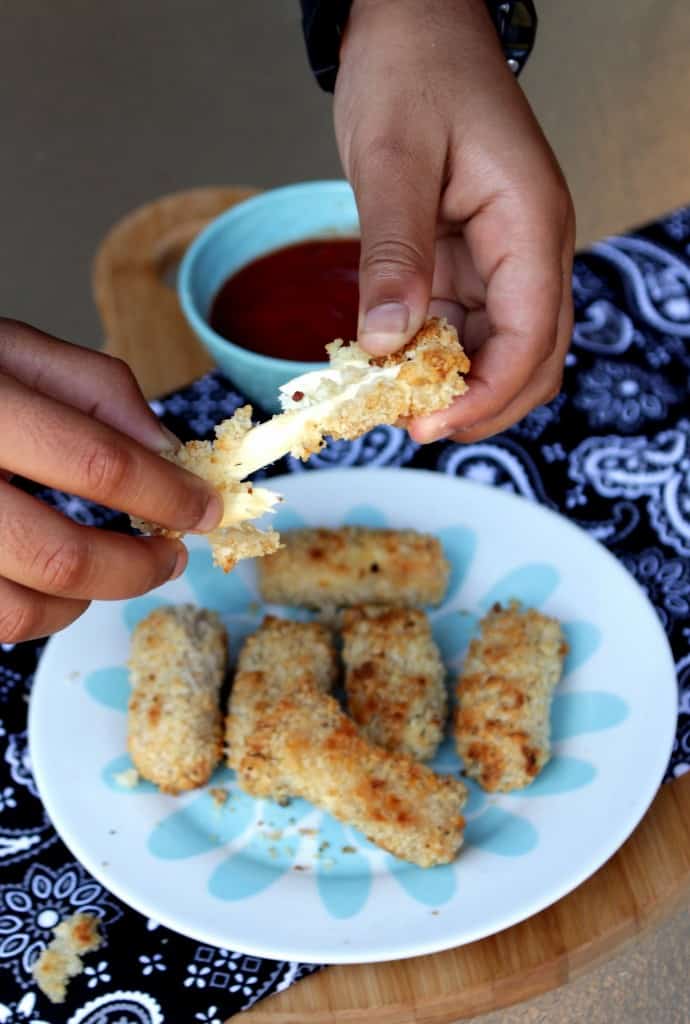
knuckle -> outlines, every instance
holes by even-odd
[[[122,358],[108,355],[103,356],[108,360],[109,370],[120,388],[126,388],[130,390],[138,390],[138,385],[134,374],[130,366]]]
[[[370,131],[357,135],[352,150],[352,173],[355,190],[365,182],[373,180],[382,180],[390,182],[392,177],[399,179],[403,177],[406,169],[413,163],[414,155],[411,147],[402,137],[383,131]]]
[[[112,443],[101,443],[87,449],[82,458],[82,474],[84,481],[90,492],[97,495],[102,500],[107,501],[119,495],[132,470],[131,458],[125,449]]]
[[[31,638],[35,634],[39,619],[39,615],[34,607],[28,603],[11,606],[13,607],[0,608],[0,642],[7,643],[17,643]]]
[[[47,545],[38,551],[34,559],[33,567],[39,579],[39,585],[53,592],[68,592],[76,590],[83,586],[88,577],[89,563],[88,552],[84,545],[68,540],[54,545]]]
[[[408,240],[392,238],[384,238],[367,245],[362,254],[361,269],[370,276],[376,277],[380,279],[398,278],[403,274],[415,274],[424,267],[425,260],[421,249]]]
[[[409,146],[402,138],[387,134],[379,134],[372,137],[362,149],[362,161],[370,168],[380,166],[390,171],[390,168],[408,164],[412,161],[413,155]]]

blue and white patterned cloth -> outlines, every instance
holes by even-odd
[[[597,538],[620,559],[648,593],[669,636],[678,668],[680,700],[677,736],[666,780],[690,770],[690,365],[690,207],[627,236],[605,240],[577,257],[574,278],[576,322],[561,395],[497,438],[464,447],[448,443],[419,447],[399,428],[378,428],[359,441],[333,443],[306,465],[289,458],[268,472],[309,472],[330,466],[379,465],[431,468],[509,490],[561,512]],[[43,644],[3,645],[0,662],[0,1024],[195,1024],[217,1024],[317,968],[311,965],[263,960],[233,950],[212,948],[180,936],[130,910],[87,874],[57,837],[41,805],[33,781],[26,739],[27,698]],[[50,939],[54,923],[78,908],[99,914],[107,941],[69,988],[68,1001],[61,1007],[51,1006],[31,983],[30,966]],[[214,372],[153,406],[180,437],[208,436],[216,422],[230,415],[244,400],[220,374]],[[80,522],[127,530],[126,518],[87,502],[27,484],[27,488]]]

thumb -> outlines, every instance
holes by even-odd
[[[397,350],[419,330],[426,318],[430,299],[434,262],[435,232],[440,193],[442,168],[429,167],[415,155],[402,151],[400,145],[379,146],[375,155],[370,153],[353,182],[360,220],[361,240],[359,322],[359,342],[371,355],[383,355]]]

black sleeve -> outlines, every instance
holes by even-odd
[[[339,65],[340,43],[350,10],[352,0],[301,0],[302,22],[308,57],[313,72],[320,86],[327,91],[333,91]],[[531,53],[536,35],[537,23],[536,11],[532,0],[486,0],[486,5],[492,21],[499,35],[508,65],[515,74],[519,74]]]

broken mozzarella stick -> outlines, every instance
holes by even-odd
[[[129,668],[132,687],[128,716],[128,749],[138,774],[158,785],[163,792],[174,794],[200,786],[207,782],[222,756],[222,716],[219,704],[219,695],[227,667],[227,634],[216,613],[188,605],[157,608],[138,624],[133,633]]]
[[[558,621],[531,609],[522,609],[517,601],[505,609],[497,603],[482,620],[480,636],[471,641],[457,689],[458,704],[455,717],[455,740],[467,775],[476,779],[485,790],[506,792],[525,787],[534,780],[550,758],[550,711],[553,692],[560,678],[567,647]]]
[[[226,738],[229,766],[237,771],[239,783],[244,790],[254,796],[270,797],[284,803],[291,794],[288,787],[274,771],[274,764],[253,755],[254,734],[260,719],[297,685],[303,682],[320,691],[328,691],[334,686],[338,672],[337,656],[330,632],[322,624],[293,622],[268,616],[256,633],[246,639],[240,654],[230,697],[226,727]]]
[[[444,598],[448,583],[449,567],[439,540],[433,536],[409,530],[372,529],[361,527],[345,527],[338,529],[301,529],[283,533],[283,548],[257,564],[261,596],[267,602],[320,609],[366,605],[422,606],[439,604]]]
[[[464,376],[471,366],[452,325],[432,317],[407,345],[386,357],[372,358],[355,342],[345,346],[340,340],[325,346],[330,365],[295,378],[280,388],[282,413],[253,428],[251,424],[251,407],[246,406],[215,428],[215,441],[192,441],[167,458],[210,482],[219,490],[224,502],[224,515],[219,527],[207,534],[215,564],[229,572],[239,559],[266,555],[281,547],[278,532],[260,529],[250,521],[272,511],[280,498],[265,488],[254,487],[245,478],[289,453],[304,460],[324,446],[326,438],[353,440],[375,427],[444,409],[468,389]],[[144,533],[178,536],[174,531],[134,518],[131,523]]]
[[[427,616],[420,610],[371,606],[349,609],[343,613],[343,660],[346,668],[345,685],[349,712],[365,737],[385,749],[405,753],[420,761],[432,759],[442,739],[447,711],[447,697],[444,666],[433,638]]]
[[[368,742],[333,697],[320,691],[308,681],[302,681],[259,720],[254,736],[253,754],[259,771],[281,777],[288,791],[331,813],[334,817],[358,829],[374,843],[398,857],[424,868],[451,862],[462,844],[464,821],[461,812],[468,792],[462,782],[450,776],[437,775],[428,767],[403,754],[389,752]]]

